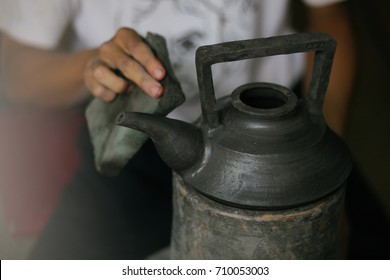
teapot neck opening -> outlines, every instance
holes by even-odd
[[[270,118],[283,116],[293,111],[297,104],[297,96],[289,89],[279,85],[268,83],[250,83],[239,87],[233,91],[231,96],[232,100],[232,105],[237,109],[242,112],[257,116]]]

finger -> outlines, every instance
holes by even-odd
[[[106,65],[100,64],[102,65],[97,66],[93,71],[94,78],[101,84],[105,87],[117,93],[121,93],[125,92],[129,84],[130,83],[126,81],[122,78],[116,75],[112,70],[105,66]]]
[[[100,84],[96,84],[96,85],[93,90],[92,93],[94,96],[108,102],[110,102],[114,100],[116,96],[116,93]]]
[[[109,101],[113,101],[115,99],[116,93],[110,89],[108,88],[107,88],[95,80],[93,79],[85,79],[85,82],[86,86],[93,96],[95,97],[109,102]]]
[[[133,59],[125,55],[120,61],[117,67],[123,74],[126,77],[133,82],[150,96],[157,98],[161,96],[163,92],[163,89],[160,83],[151,77],[139,63]]]
[[[141,39],[137,32],[131,29],[127,28],[120,28],[117,32],[113,40],[117,44],[123,49],[125,53],[132,57],[141,64],[152,77],[158,80],[162,80],[166,74],[166,71],[162,64],[155,56],[153,52],[149,46]]]
[[[163,89],[160,83],[147,73],[145,69],[139,62],[135,60],[127,54],[118,46],[111,43],[107,43],[102,45],[100,49],[100,58],[111,67],[115,68],[120,70],[124,76],[133,82],[150,96],[157,98],[161,96],[163,92]]]

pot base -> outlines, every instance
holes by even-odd
[[[251,210],[232,207],[216,202],[205,197],[183,182],[180,176],[174,173],[173,177],[174,195],[173,200],[174,208],[170,255],[170,259],[337,259],[341,258],[341,245],[340,240],[341,218],[344,196],[345,184],[336,191],[319,201],[305,206],[282,210]]]

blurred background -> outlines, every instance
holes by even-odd
[[[388,215],[390,216],[390,97],[390,18],[387,13],[390,9],[390,2],[384,0],[372,1],[354,0],[351,6],[357,34],[360,64],[354,101],[353,103],[347,140],[351,150],[374,189],[381,202],[385,205]]]
[[[357,36],[357,41],[359,56],[359,66],[349,126],[346,140],[351,151],[362,171],[373,188],[375,195],[379,200],[390,218],[390,18],[387,13],[390,9],[390,1],[382,0],[373,1],[351,0],[350,7]],[[0,192],[0,259],[25,259],[45,219],[36,221],[25,212],[21,218],[33,224],[38,224],[34,230],[15,229],[14,225],[8,221],[4,205],[10,204],[15,197]],[[0,93],[0,145],[9,144],[5,139],[11,132],[12,127],[7,121],[7,109]],[[293,19],[298,30],[304,26],[305,12],[299,1],[293,1],[292,9],[294,13]],[[71,163],[70,169],[77,165],[77,155],[70,153],[54,154],[53,157],[66,156]],[[54,206],[59,190],[55,193],[50,193],[52,200],[46,205],[38,204],[42,212]],[[28,122],[26,127],[31,133],[29,137],[35,141],[43,141],[40,137],[35,135],[40,133],[40,128],[28,127]],[[54,123],[46,123],[46,128],[53,133],[59,133],[59,137],[64,136],[64,142],[67,138],[61,132]],[[5,157],[8,148],[3,146],[0,149],[0,157]],[[29,170],[24,170],[21,164],[19,174],[22,179],[24,172],[36,172]],[[79,124],[78,120],[74,118],[72,126],[75,132]],[[361,206],[362,212],[369,210],[362,200]],[[32,154],[39,161],[39,150]],[[61,174],[63,181],[69,180],[65,174]],[[8,188],[0,185],[0,191]],[[23,119],[18,124],[26,124]],[[47,147],[49,151],[57,147]],[[0,92],[1,90],[1,72],[0,74]],[[24,234],[14,234],[20,231]],[[31,154],[26,150],[26,155]],[[23,161],[23,157],[17,160]]]

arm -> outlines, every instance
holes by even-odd
[[[8,99],[13,102],[40,106],[45,107],[67,107],[81,102],[87,99],[88,95],[87,91],[83,83],[83,72],[87,61],[96,54],[96,50],[90,50],[72,54],[65,53],[36,48],[21,43],[4,34],[3,35],[1,52],[2,68],[2,72],[4,76],[4,84],[5,94]]]
[[[346,126],[352,93],[356,69],[356,52],[353,34],[347,8],[345,4],[336,4],[327,6],[308,9],[309,22],[308,31],[315,32],[317,31],[329,33],[337,42],[337,47],[324,106],[324,114],[328,124],[336,133],[343,137],[345,133]],[[310,79],[313,55],[309,54],[308,64],[306,68],[305,83],[308,86]]]
[[[71,106],[86,100],[90,96],[89,92],[98,97],[108,101],[113,100],[117,92],[123,92],[130,83],[118,77],[112,72],[113,68],[121,70],[124,75],[151,95],[158,98],[162,93],[162,87],[158,81],[164,77],[165,71],[160,62],[156,59],[151,51],[133,30],[121,28],[113,38],[96,49],[91,49],[73,53],[66,53],[35,48],[31,46],[20,43],[6,35],[3,37],[1,53],[2,67],[6,95],[11,101],[47,107],[64,107]]]

